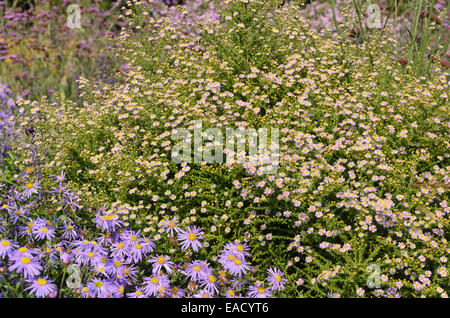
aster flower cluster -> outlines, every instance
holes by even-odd
[[[52,176],[57,185],[47,190],[34,182],[35,178],[33,169],[28,169],[25,173],[19,174],[16,184],[25,184],[25,186],[3,186],[0,215],[0,268],[2,275],[0,282],[0,293],[4,296],[17,296],[16,286],[26,294],[38,297],[76,296],[91,297],[226,297],[246,296],[246,292],[252,290],[252,283],[255,279],[256,269],[249,273],[250,263],[245,262],[241,270],[220,261],[214,267],[215,262],[200,259],[190,260],[172,255],[177,246],[182,251],[189,251],[191,257],[202,248],[203,231],[198,226],[190,226],[183,230],[177,226],[173,227],[177,239],[165,241],[159,237],[151,239],[140,232],[124,226],[124,222],[119,217],[116,209],[105,206],[96,210],[91,221],[81,220],[79,216],[89,212],[80,205],[77,194],[68,189],[64,173]],[[244,255],[249,256],[247,245],[238,243],[228,243],[220,256],[233,254],[243,260]],[[50,213],[51,218],[36,217],[32,211],[47,209],[50,205],[54,205]],[[78,269],[78,276],[73,277],[79,283],[70,285],[72,278],[65,275],[71,265]],[[273,279],[274,273],[270,271],[269,281],[280,293],[285,287],[278,284],[282,280]],[[276,275],[283,276],[282,272],[277,270]]]
[[[88,297],[111,297],[240,296],[264,297],[281,295],[327,297],[448,297],[448,208],[449,166],[448,73],[434,60],[427,77],[418,75],[414,66],[394,62],[395,39],[384,33],[368,34],[364,41],[312,28],[302,14],[302,9],[291,2],[281,7],[277,1],[225,0],[217,9],[219,20],[196,19],[187,21],[151,17],[149,7],[137,1],[124,8],[123,17],[131,20],[118,39],[122,48],[118,54],[130,67],[118,83],[97,85],[86,79],[80,81],[81,94],[85,100],[83,107],[74,110],[66,100],[36,102],[18,100],[26,115],[35,115],[36,147],[49,158],[42,166],[42,182],[59,181],[49,177],[64,168],[68,181],[81,190],[79,198],[61,195],[62,211],[85,211],[68,216],[79,230],[72,228],[64,235],[78,241],[62,247],[68,261],[85,268],[79,294]],[[170,154],[176,142],[171,132],[180,127],[192,133],[197,120],[206,128],[226,129],[232,127],[279,128],[279,166],[274,174],[261,174],[252,163],[173,162]],[[26,232],[29,238],[56,241],[58,226],[41,215],[31,220],[39,226]],[[28,201],[42,193],[41,183],[27,181],[16,190]],[[63,183],[52,189],[52,196],[67,191]],[[103,208],[89,214],[81,205]],[[13,268],[24,276],[26,263]],[[80,239],[94,229],[96,236]],[[180,32],[188,28],[194,32]]]

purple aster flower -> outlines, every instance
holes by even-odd
[[[16,222],[19,221],[20,217],[24,217],[28,216],[29,212],[29,210],[27,207],[23,206],[18,207],[16,203],[14,201],[14,204],[8,208],[9,219],[12,224],[18,223]]]
[[[128,246],[122,242],[120,242],[112,244],[111,251],[113,256],[119,258],[124,258],[128,256],[129,254]]]
[[[97,214],[94,220],[99,228],[100,228],[108,232],[112,232],[121,227],[123,223],[119,218],[118,215],[112,213],[100,213],[102,212],[98,213]]]
[[[79,235],[78,232],[78,228],[74,225],[70,223],[64,221],[64,225],[62,231],[62,235],[60,236],[64,239],[73,241],[72,240],[78,239]]]
[[[93,281],[89,282],[87,285],[87,289],[90,295],[92,295],[95,297],[102,298],[106,298],[111,297],[114,292],[114,285],[108,281],[106,281],[99,279],[94,278]]]
[[[53,228],[52,229],[51,224],[49,221],[43,220],[37,220],[35,225],[32,229],[32,233],[36,239],[37,238],[39,240],[43,239],[50,240],[55,237],[55,232]]]
[[[170,297],[173,298],[183,298],[185,294],[184,290],[176,286],[175,286],[171,288],[170,293]]]
[[[129,258],[128,262],[132,262],[137,263],[141,261],[146,255],[149,252],[147,248],[145,248],[145,243],[138,242],[128,247],[129,255],[128,253]]]
[[[36,194],[38,193],[38,189],[40,189],[39,185],[30,182],[30,183],[25,184],[23,188],[23,192],[22,192],[25,198],[28,198],[34,194]]]
[[[204,232],[200,229],[202,228],[195,226],[191,226],[193,227],[188,227],[186,231],[180,230],[180,232],[178,235],[178,240],[182,242],[181,249],[186,250],[191,246],[194,252],[195,252],[199,251],[197,250],[202,247],[202,243],[197,239],[201,238],[200,239],[204,238]]]
[[[79,200],[80,201],[77,193],[73,192],[72,193],[68,193],[62,197],[65,203],[65,208],[69,207],[74,211],[81,209],[81,205],[79,204]]]
[[[18,273],[23,273],[25,279],[26,278],[30,278],[38,276],[43,268],[42,267],[39,263],[37,259],[38,258],[23,256],[25,257],[18,258],[13,260],[13,264],[9,268],[10,271],[15,271]]]
[[[63,182],[65,179],[65,175],[63,170],[62,170],[60,175],[51,175],[49,176],[60,182]]]
[[[152,269],[154,274],[156,274],[160,272],[163,267],[167,272],[167,273],[171,273],[172,271],[173,262],[170,261],[170,257],[166,255],[161,255],[153,257],[148,261],[152,264]]]
[[[146,296],[142,289],[143,288],[136,288],[135,292],[132,293],[128,293],[127,296],[129,298],[146,298]]]
[[[162,274],[163,275],[153,275],[150,277],[145,277],[144,280],[144,291],[147,296],[155,296],[159,294],[165,294],[166,292],[169,288],[170,281],[166,275]]]
[[[287,279],[283,277],[283,272],[276,268],[269,268],[267,271],[269,275],[267,279],[272,290],[281,291],[279,290],[284,290]]]
[[[38,251],[30,249],[25,246],[21,247],[20,247],[12,253],[11,258],[12,259],[16,260],[21,258],[24,257],[34,257],[38,252]]]
[[[243,257],[241,253],[230,252],[229,250],[225,249],[224,251],[223,249],[219,258],[219,263],[221,263],[224,269],[228,270],[231,274],[236,276],[241,277],[250,269],[250,263],[246,261]]]
[[[212,271],[209,267],[209,263],[205,261],[195,260],[187,266],[183,273],[194,282],[197,282],[208,277]]]
[[[236,298],[236,294],[234,290],[235,289],[228,289],[226,294],[226,298]]]
[[[73,256],[70,250],[62,250],[60,253],[60,258],[63,264],[66,265],[70,264],[73,260]]]
[[[211,274],[204,278],[202,279],[200,284],[203,288],[205,290],[212,296],[218,293],[219,292],[218,288],[218,284],[217,277]]]
[[[37,296],[35,297],[46,297],[50,295],[52,293],[57,291],[56,286],[52,281],[47,279],[47,277],[43,277],[45,278],[39,278],[28,281],[32,284],[25,290],[31,290],[29,291]]]
[[[175,219],[171,220],[166,220],[162,221],[162,224],[165,229],[165,232],[169,234],[169,235],[173,237],[174,235],[174,231],[177,233],[179,233],[181,229],[177,226],[177,220]]]
[[[122,259],[112,259],[111,261],[107,263],[106,268],[106,273],[112,277],[121,277],[124,275],[125,271],[124,260]]]
[[[270,288],[265,288],[263,284],[262,284],[258,286],[251,286],[249,287],[248,296],[254,298],[265,298],[273,296],[272,295],[272,290],[271,292]]]
[[[5,258],[6,256],[10,256],[14,251],[14,250],[18,248],[19,244],[16,243],[12,241],[6,239],[2,239],[1,241],[0,239],[0,258]]]
[[[249,252],[249,248],[245,244],[235,243],[227,243],[224,247],[225,250],[232,252],[241,259],[244,259],[244,257],[247,257],[252,255]]]

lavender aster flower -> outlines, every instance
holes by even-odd
[[[204,233],[200,228],[196,226],[191,226],[193,227],[188,227],[186,231],[181,230],[179,234],[178,235],[178,240],[182,242],[181,249],[186,250],[191,246],[194,252],[195,252],[199,251],[197,250],[202,247],[202,243],[197,239],[202,238],[204,238]]]
[[[154,257],[149,260],[150,263],[152,263],[152,270],[154,274],[159,273],[163,267],[167,272],[167,273],[171,273],[172,271],[173,262],[169,261],[170,257],[166,255],[160,255]]]
[[[265,288],[263,284],[258,285],[260,286],[251,286],[249,287],[248,296],[254,298],[264,298],[271,297],[272,295],[272,290],[271,292],[270,288]]]
[[[6,239],[2,239],[1,241],[0,239],[0,258],[5,258],[6,256],[10,256],[19,245],[16,243],[12,241]]]
[[[272,290],[274,290],[279,291],[284,289],[285,288],[285,284],[288,280],[282,276],[285,275],[279,269],[275,268],[270,268],[267,270],[269,274],[268,279],[267,279]]]
[[[56,286],[52,281],[47,279],[47,277],[43,277],[45,278],[40,278],[32,280],[31,282],[31,286],[25,289],[27,290],[31,290],[29,291],[37,296],[35,297],[46,297],[50,295],[51,293],[57,291]]]
[[[25,279],[26,278],[30,278],[35,277],[40,274],[43,268],[35,257],[29,257],[25,256],[14,260],[14,263],[9,268],[10,271],[15,271],[18,273],[23,273]]]

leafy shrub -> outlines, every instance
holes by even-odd
[[[447,296],[448,212],[449,158],[448,75],[436,65],[427,77],[418,77],[412,65],[403,65],[394,61],[393,39],[382,32],[372,32],[361,44],[352,38],[311,29],[295,2],[281,5],[282,1],[228,0],[216,5],[220,17],[218,21],[196,19],[189,32],[178,32],[186,28],[184,20],[155,19],[148,14],[150,8],[140,2],[125,9],[124,15],[130,18],[128,29],[121,32],[119,56],[131,66],[120,84],[95,83],[80,78],[84,105],[78,108],[69,100],[33,102],[22,110],[38,115],[40,120],[33,123],[40,153],[47,154],[42,178],[63,169],[88,206],[110,203],[125,208],[120,216],[124,224],[151,234],[163,233],[162,224],[175,217],[185,226],[196,225],[208,230],[205,236],[211,255],[216,255],[226,241],[241,238],[251,248],[252,262],[261,272],[270,265],[286,271],[288,296],[384,296]],[[259,174],[256,166],[237,164],[175,163],[171,157],[174,142],[171,132],[178,128],[193,129],[194,120],[202,120],[203,128],[274,127],[280,129],[280,163],[276,175]],[[379,283],[367,284],[374,277],[370,270],[379,271]]]

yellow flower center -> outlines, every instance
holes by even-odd
[[[97,288],[101,288],[103,286],[103,282],[99,281],[98,280],[95,284],[95,285]]]
[[[279,282],[281,281],[281,276],[280,275],[276,275],[275,278],[276,281]]]
[[[211,274],[208,278],[209,282],[214,283],[216,281],[216,277],[212,275]]]
[[[120,242],[119,242],[117,247],[120,249],[122,249],[124,246],[124,244]]]
[[[7,240],[2,240],[1,242],[1,246],[5,247],[10,246],[10,242]]]
[[[30,258],[26,257],[22,257],[21,260],[22,263],[26,265],[30,263],[31,262]]]
[[[264,294],[265,293],[265,289],[260,287],[258,289],[258,293],[260,294]]]
[[[90,258],[94,257],[94,253],[90,252],[87,253],[87,254],[89,258]]]
[[[192,233],[191,232],[188,236],[188,239],[192,241],[196,239],[196,235]]]
[[[232,254],[230,254],[228,258],[230,259],[228,260],[234,260],[237,258]]]
[[[238,245],[236,248],[237,251],[242,252],[244,251],[244,247],[242,245]]]
[[[142,245],[138,243],[138,244],[135,245],[136,250],[137,249],[141,249],[142,247]]]
[[[115,267],[119,267],[121,264],[121,262],[119,261],[115,261],[114,264]]]
[[[49,228],[43,227],[41,228],[41,232],[46,233],[50,230],[47,229]]]
[[[129,239],[134,242],[135,241],[137,240],[137,237],[135,236],[133,236]]]
[[[157,263],[162,265],[163,264],[166,262],[164,257],[158,257],[157,262]]]
[[[194,265],[193,270],[197,272],[201,270],[201,267],[199,266],[195,266]]]
[[[242,263],[242,261],[236,258],[235,260],[234,258],[234,263],[237,265],[241,265]]]
[[[27,169],[26,167],[26,172],[29,174],[35,171],[34,170],[32,167],[28,167]]]
[[[230,296],[235,296],[235,292],[233,290],[229,290],[228,293]]]
[[[30,189],[33,187],[33,183],[27,183],[26,186],[29,190]]]
[[[40,278],[38,279],[37,279],[36,283],[41,286],[45,286],[47,283],[45,279]]]
[[[156,277],[154,277],[151,279],[151,283],[156,284],[160,283],[159,282],[159,279]]]
[[[142,291],[138,290],[137,290],[135,294],[138,296],[141,296],[142,295]]]
[[[20,247],[18,250],[22,253],[24,253],[28,251],[28,248],[26,247]]]

